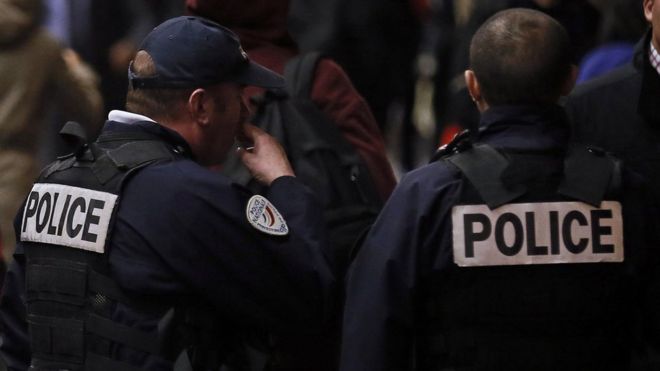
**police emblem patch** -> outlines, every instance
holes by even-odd
[[[287,235],[289,231],[288,227],[284,219],[277,209],[265,197],[258,195],[254,195],[248,202],[246,209],[246,215],[249,223],[256,229],[267,234],[280,236]]]

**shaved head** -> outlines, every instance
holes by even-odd
[[[571,55],[569,38],[564,28],[556,21],[543,13],[528,9],[511,9],[497,13],[486,21],[478,30],[473,37],[470,48],[470,66],[481,86],[481,93],[488,104],[493,105],[551,103],[557,102],[565,82],[571,76]]]

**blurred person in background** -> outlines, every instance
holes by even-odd
[[[632,61],[602,76],[581,85],[566,100],[566,109],[571,119],[575,140],[600,147],[622,158],[628,166],[647,178],[654,188],[656,198],[660,200],[660,103],[660,42],[660,0],[635,0],[636,4],[643,7],[644,17],[651,27],[636,45]]]
[[[647,27],[640,4],[636,1],[626,0],[593,0],[591,1],[601,14],[598,32],[598,45],[586,54],[580,63],[580,69],[577,82],[579,84],[603,74],[632,60],[635,44],[644,33]]]
[[[13,219],[39,169],[37,155],[40,145],[41,132],[47,128],[43,113],[54,107],[60,114],[62,119],[80,121],[91,135],[99,129],[102,123],[102,99],[97,87],[97,78],[72,50],[61,48],[57,41],[39,26],[42,14],[42,6],[40,0],[1,0],[0,5],[0,228],[3,238],[3,256],[5,261],[10,261],[14,248]]]
[[[380,127],[384,128],[387,124],[388,111],[392,109],[392,103],[408,105],[412,102],[404,100],[411,99],[414,62],[419,38],[419,21],[417,11],[423,8],[420,0],[365,0],[361,1],[343,0],[314,1],[292,0],[290,15],[291,32],[303,51],[321,51],[326,53],[338,62],[346,71],[360,93],[366,98]]]
[[[290,14],[291,31],[302,51],[322,51],[335,60],[346,70],[358,92],[364,96],[374,114],[376,121],[387,139],[391,154],[401,158],[402,170],[407,170],[412,159],[410,139],[414,134],[412,119],[415,83],[415,60],[420,39],[420,26],[428,8],[427,0],[324,0],[320,1],[292,0]]]
[[[60,42],[76,51],[84,60],[88,62],[99,75],[106,111],[123,106],[126,93],[126,68],[133,57],[140,42],[155,26],[164,20],[182,14],[184,8],[179,0],[43,0],[46,10],[44,25]]]

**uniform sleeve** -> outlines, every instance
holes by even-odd
[[[191,295],[206,299],[219,311],[220,315],[244,326],[255,326],[275,332],[290,331],[313,331],[321,327],[333,311],[335,288],[334,275],[323,253],[326,239],[323,227],[321,209],[311,192],[294,178],[284,176],[273,183],[267,197],[283,217],[290,229],[287,236],[270,235],[256,229],[247,221],[246,208],[251,195],[238,186],[228,185],[228,181],[216,181],[207,176],[185,177],[185,186],[168,184],[158,173],[160,169],[146,169],[157,177],[139,175],[129,183],[122,201],[114,236],[111,257],[114,273],[122,287],[140,294],[165,295]],[[153,184],[159,184],[158,190],[154,190]]]
[[[396,184],[396,180],[390,163],[387,157],[383,136],[369,107],[363,97],[359,94],[342,68],[333,61],[326,59],[322,59],[319,64],[311,94],[311,98],[317,105],[338,127],[348,142],[355,147],[370,171],[380,196],[385,202]]]
[[[17,251],[5,277],[2,295],[0,302],[0,319],[2,322],[2,329],[0,347],[0,354],[9,371],[27,370],[30,364],[31,355],[26,318],[25,285],[24,256],[20,253],[20,242]]]
[[[445,185],[439,188],[422,186],[415,177],[408,175],[397,187],[381,213],[360,251],[349,274],[344,315],[341,363],[340,371],[358,371],[409,370],[411,365],[420,282],[435,265],[432,257],[448,238],[443,228],[448,228],[447,220],[450,210],[444,202]]]

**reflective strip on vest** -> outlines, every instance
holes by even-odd
[[[455,206],[452,210],[454,262],[461,267],[541,264],[587,263],[620,262],[624,261],[623,222],[620,203],[613,201],[603,201],[598,209],[582,202],[556,202],[508,204],[493,210],[489,209],[487,205],[477,205]]]

